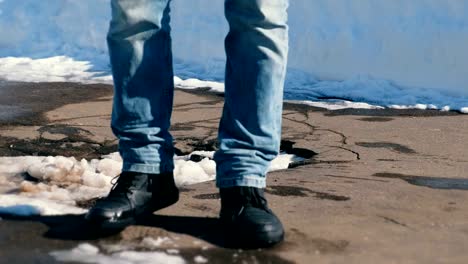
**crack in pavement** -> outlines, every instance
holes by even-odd
[[[414,229],[403,223],[396,220],[392,218],[381,215],[377,215],[377,217],[384,219],[385,221],[399,226],[407,228],[407,229],[414,230]]]
[[[304,139],[309,135],[313,135],[317,131],[326,131],[340,136],[341,138],[341,146],[329,146],[331,147],[341,149],[351,153],[356,156],[356,160],[361,160],[361,158],[360,153],[349,148],[343,147],[348,144],[348,139],[346,135],[344,133],[337,131],[331,129],[319,128],[307,122],[309,120],[309,115],[310,114],[306,113],[297,112],[298,114],[302,114],[306,117],[306,121],[299,121],[283,116],[283,118],[287,120],[298,124],[305,125],[309,127],[311,131],[308,135],[305,135],[302,139]],[[290,114],[288,115],[292,114],[294,113],[288,113]]]
[[[356,155],[356,159],[359,160],[361,160],[360,153],[357,152],[347,148],[343,147],[339,146],[341,147],[335,147],[337,148],[348,151]]]

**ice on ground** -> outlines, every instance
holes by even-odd
[[[39,215],[78,214],[86,213],[86,209],[80,208],[79,205],[95,198],[107,195],[112,186],[112,179],[120,174],[122,167],[122,159],[118,153],[112,153],[99,159],[94,159],[89,161],[85,159],[77,160],[73,157],[54,156],[42,157],[34,156],[12,157],[0,157],[0,186],[2,190],[8,191],[9,194],[0,194],[0,213],[20,215]],[[194,151],[193,153],[183,156],[174,156],[175,165],[174,174],[176,185],[181,186],[214,180],[216,176],[216,164],[212,159],[215,152],[201,151]],[[287,169],[290,163],[303,159],[294,155],[281,154],[271,164],[270,171]],[[190,160],[192,155],[204,157],[201,161],[195,162]]]
[[[100,264],[106,264],[110,263],[117,264],[184,264],[185,260],[181,257],[173,254],[168,254],[164,252],[155,252],[125,251],[116,252],[108,255],[100,252],[99,248],[88,243],[82,243],[73,249],[69,250],[54,251],[50,253],[57,261],[68,262],[93,263]]]

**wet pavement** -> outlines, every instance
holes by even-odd
[[[268,179],[267,197],[272,208],[283,221],[286,231],[286,241],[277,247],[265,250],[242,250],[227,248],[218,225],[219,196],[213,182],[182,187],[180,202],[159,212],[116,234],[103,234],[86,225],[81,216],[65,216],[24,218],[3,216],[0,222],[0,263],[56,263],[50,252],[74,248],[81,243],[90,243],[109,255],[117,247],[141,251],[154,250],[164,252],[173,248],[189,263],[195,263],[195,256],[202,256],[212,263],[466,263],[468,238],[468,116],[450,112],[411,110],[346,110],[332,111],[286,103],[283,118],[282,150],[305,157],[305,161],[292,164],[288,170],[271,173]],[[111,86],[62,83],[1,83],[0,104],[4,110],[0,116],[0,156],[29,155],[62,155],[91,159],[116,150],[116,141],[109,128],[112,93]],[[188,92],[177,89],[172,129],[178,154],[183,154],[198,150],[215,150],[217,127],[223,103],[223,97],[201,91]],[[158,248],[151,248],[141,243],[148,237],[155,239],[165,237],[173,241]],[[89,207],[94,201],[86,201],[80,206]]]

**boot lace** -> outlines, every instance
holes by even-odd
[[[245,199],[244,204],[245,206],[249,206],[249,205],[254,207],[259,208],[266,210],[268,210],[268,207],[266,198],[264,197],[263,190],[262,190],[255,188],[246,188],[247,192],[249,192],[244,195]]]
[[[240,187],[235,187],[230,190],[227,190],[228,194],[226,193],[222,194],[222,198],[221,200],[222,204],[222,208],[228,208],[232,209],[236,211],[240,211],[239,213],[246,207],[253,207],[265,210],[265,211],[269,211],[269,210],[266,198],[264,197],[263,190],[258,188]]]
[[[133,194],[133,191],[131,187],[133,186],[135,180],[135,176],[131,175],[126,175],[122,178],[121,175],[116,175],[111,181],[112,187],[110,193],[112,196],[116,195],[116,196],[120,195]]]

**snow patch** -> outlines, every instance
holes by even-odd
[[[353,102],[345,100],[341,100],[321,101],[297,101],[287,100],[285,101],[289,103],[300,104],[304,104],[315,107],[328,109],[329,110],[351,109],[384,109],[384,107],[375,105],[372,105],[367,103],[363,103]]]
[[[112,186],[112,179],[120,174],[122,167],[122,159],[118,153],[112,153],[99,159],[88,160],[84,159],[78,161],[73,157],[65,157],[61,156],[51,157],[24,156],[20,157],[0,157],[0,187],[10,194],[0,194],[0,213],[20,215],[44,215],[77,214],[83,214],[88,210],[78,207],[80,203],[107,195]],[[215,152],[201,151],[196,151],[188,155],[174,157],[175,168],[174,175],[177,186],[181,186],[214,180],[216,176],[216,164],[212,159]],[[294,155],[280,154],[271,164],[270,171],[287,169],[290,163],[303,159]],[[189,160],[193,154],[204,157],[201,161],[197,162]],[[31,177],[35,180],[26,179],[24,175]],[[163,243],[160,241],[146,241],[157,243]]]
[[[197,263],[208,263],[208,259],[200,255],[198,255],[194,257],[194,261]]]
[[[12,81],[35,82],[71,82],[94,83],[112,83],[112,78],[109,72],[92,72],[92,63],[88,61],[77,61],[69,57],[63,56],[55,56],[53,57],[38,59],[33,59],[25,57],[10,57],[0,58],[0,78],[6,80]]]
[[[212,92],[220,93],[224,93],[224,83],[212,81],[205,81],[193,78],[186,79],[184,80],[176,76],[174,78],[174,83],[177,88],[186,89],[191,90],[189,89],[194,89],[207,88]]]
[[[170,254],[179,254],[180,252],[180,250],[176,249],[167,249],[166,252]]]

